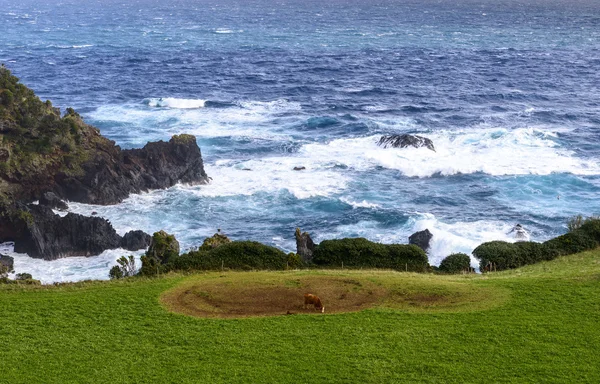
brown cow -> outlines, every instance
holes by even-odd
[[[319,297],[315,295],[308,293],[304,295],[304,309],[308,309],[307,308],[308,305],[313,304],[315,309],[315,310],[319,310],[323,313],[324,313],[325,307],[323,306]]]

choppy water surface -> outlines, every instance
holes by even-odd
[[[429,228],[434,235],[430,259],[434,265],[451,252],[469,252],[481,242],[494,239],[510,240],[509,229],[518,222],[530,230],[532,240],[540,241],[564,232],[568,216],[600,212],[600,136],[600,4],[594,1],[497,1],[376,1],[173,1],[57,1],[48,2],[3,0],[0,10],[0,60],[43,98],[53,100],[55,105],[76,107],[89,122],[126,149],[183,132],[197,135],[212,185],[185,186],[133,196],[120,205],[105,207],[71,204],[72,211],[87,214],[96,211],[109,219],[121,234],[135,227],[150,232],[161,229],[176,234],[184,249],[198,244],[219,227],[233,239],[255,239],[290,251],[295,248],[293,235],[296,225],[320,239],[360,235],[381,242],[405,242],[413,231]],[[104,278],[120,251],[110,251],[99,257],[45,263],[15,254],[17,271],[29,271],[47,281]],[[422,149],[381,149],[375,145],[381,134],[414,132],[433,139],[437,152]]]

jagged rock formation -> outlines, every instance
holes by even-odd
[[[123,237],[121,243],[121,247],[127,250],[134,251],[148,248],[151,243],[152,237],[148,234],[140,230],[134,230],[126,233]]]
[[[52,209],[56,209],[60,211],[64,211],[68,210],[68,205],[52,192],[46,192],[40,197],[39,204],[47,207]]]
[[[296,242],[297,246],[297,253],[302,259],[306,263],[311,261],[313,257],[313,254],[315,250],[316,246],[310,236],[307,232],[302,233],[300,228],[296,228],[295,233]]]
[[[432,140],[422,136],[406,134],[402,134],[400,135],[386,135],[382,136],[378,142],[378,145],[384,148],[391,147],[396,148],[416,147],[415,148],[425,147],[435,152],[435,149]]]
[[[88,217],[73,213],[69,213],[64,217],[54,214],[50,208],[44,206],[29,204],[28,206],[19,205],[20,215],[15,220],[15,227],[21,228],[15,240],[15,252],[26,253],[31,257],[51,260],[71,256],[88,256],[97,255],[108,249],[120,248],[124,242],[122,237],[118,235],[108,220],[98,217]],[[140,247],[130,246],[128,250],[144,249],[146,245],[138,244]],[[129,233],[124,236],[128,239],[138,235]]]
[[[416,245],[422,249],[423,249],[426,253],[430,246],[430,242],[433,236],[433,234],[427,229],[426,229],[422,231],[416,232],[409,237],[409,244],[413,244]]]

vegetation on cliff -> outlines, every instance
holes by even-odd
[[[84,123],[80,116],[70,107],[62,117],[59,109],[52,106],[51,101],[42,102],[31,89],[20,83],[17,77],[13,76],[3,65],[0,69],[0,202],[37,199],[57,174],[64,177],[82,175],[82,164],[90,158],[91,151],[113,146],[113,142],[101,136],[98,129]]]

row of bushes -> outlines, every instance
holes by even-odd
[[[296,253],[287,254],[276,248],[252,241],[229,241],[226,236],[219,234],[207,239],[200,249],[178,256],[179,246],[174,237],[162,232],[154,235],[153,242],[147,254],[142,257],[141,274],[150,275],[176,270],[182,271],[231,269],[236,270],[278,270],[293,269],[307,266]],[[473,251],[473,255],[479,260],[482,270],[489,265],[495,270],[510,269],[596,248],[600,243],[600,219],[587,219],[582,221],[568,233],[542,243],[532,242],[522,242],[510,243],[502,241],[494,241],[481,244]],[[315,247],[311,264],[317,267],[380,268],[417,272],[427,272],[430,268],[426,253],[415,245],[387,244],[375,243],[363,238],[348,238],[335,240],[325,240]],[[451,255],[444,259],[436,270],[443,273],[455,273],[472,272],[469,255],[461,253]],[[127,276],[127,266],[125,258],[121,264],[122,273],[115,268],[110,277]],[[129,266],[129,270],[136,269]]]
[[[224,268],[238,270],[251,270],[255,269],[264,270],[282,270],[301,267],[302,263],[299,257],[295,253],[287,254],[276,248],[252,241],[233,241],[219,246],[209,250],[203,250],[193,251],[173,259],[170,263],[166,264],[166,269],[175,270],[219,270]]]
[[[584,221],[576,227],[572,228],[572,231],[542,243],[532,242],[523,242],[509,243],[502,241],[494,241],[481,244],[473,251],[473,255],[479,260],[482,270],[485,266],[493,265],[495,270],[503,270],[517,268],[526,265],[554,259],[557,257],[581,252],[597,248],[600,244],[600,219],[592,218]]]
[[[312,261],[315,265],[324,267],[377,268],[382,268],[418,272],[426,272],[429,266],[427,255],[422,249],[415,245],[391,244],[385,244],[375,243],[363,238],[345,238],[347,239],[330,240],[326,240],[320,243],[314,250]]]
[[[152,243],[146,255],[141,258],[142,264],[140,275],[153,275],[170,271],[217,270],[227,269],[238,270],[277,270],[294,269],[307,266],[295,252],[287,254],[276,248],[252,241],[230,241],[223,235],[217,234],[211,238],[206,239],[204,244],[199,249],[180,256],[174,251],[180,247],[174,237],[163,232],[156,232],[153,237]],[[429,266],[427,256],[423,250],[414,245],[387,245],[371,242],[363,238],[354,239],[326,240],[316,247],[311,264],[318,267],[383,268],[421,272],[427,271]],[[127,277],[127,269],[132,267],[125,258],[119,261],[120,266],[114,266],[110,274],[111,278]]]

